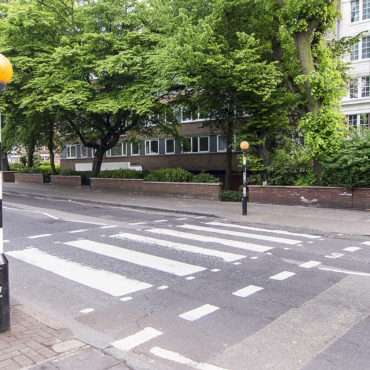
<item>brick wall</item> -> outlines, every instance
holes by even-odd
[[[15,176],[15,182],[23,182],[40,183],[44,183],[44,179],[43,174],[36,174],[20,173],[16,173]]]
[[[3,182],[15,182],[15,175],[16,171],[3,171]]]
[[[330,187],[310,187],[288,186],[248,186],[249,192],[249,202],[256,203],[265,203],[285,205],[296,205],[335,208],[346,209],[370,209],[370,189],[365,188],[361,189],[350,189]]]
[[[66,186],[80,187],[82,184],[82,177],[80,176],[65,176],[51,175],[50,178],[51,180],[51,184]]]

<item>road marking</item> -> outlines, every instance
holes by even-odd
[[[197,369],[202,370],[226,370],[226,369],[205,363],[197,362],[191,359],[185,357],[175,352],[166,350],[159,347],[154,347],[150,349],[150,353],[158,357],[168,360]]]
[[[282,272],[277,274],[270,277],[270,279],[277,280],[281,281],[291,277],[295,275],[295,273],[293,272],[288,271],[284,271]]]
[[[329,268],[325,267],[320,267],[319,269],[321,270],[342,273],[350,275],[354,275],[365,276],[370,277],[370,273],[367,273],[354,271],[342,269]]]
[[[145,222],[137,222],[135,223],[131,223],[128,225],[135,225],[133,226],[139,225],[143,225],[147,223]]]
[[[176,220],[181,221],[186,220],[189,218],[184,218],[186,217],[182,218],[176,218]]]
[[[39,235],[35,235],[27,237],[30,239],[33,239],[47,237],[51,236],[53,234],[41,234]]]
[[[29,249],[8,252],[7,254],[22,261],[51,272],[65,278],[89,287],[114,296],[120,296],[124,295],[145,289],[150,288],[152,285],[117,274],[109,271],[97,269],[51,255],[44,252],[36,248],[27,248]]]
[[[184,278],[187,280],[193,280],[197,278],[193,276],[189,276],[189,277]]]
[[[178,243],[161,239],[157,239],[140,235],[133,234],[127,233],[120,233],[115,235],[112,235],[109,237],[121,239],[126,239],[148,244],[156,245],[182,251],[200,254],[223,259],[226,262],[233,262],[244,258],[247,256],[226,252],[194,246],[186,244]]]
[[[333,253],[330,255],[326,255],[325,258],[334,259],[340,258],[341,257],[345,255],[341,253]]]
[[[208,222],[204,224],[218,226],[230,227],[254,231],[258,231],[277,234],[294,236],[306,238],[311,239],[315,239],[320,238],[320,236],[301,233],[297,233],[281,230],[275,230],[260,228],[254,227],[244,226],[233,224],[229,224],[217,222]]]
[[[211,270],[213,272],[218,272],[221,270],[216,268]]]
[[[242,263],[240,262],[235,262],[232,264],[236,265],[240,265]]]
[[[308,268],[306,269],[311,268],[317,266],[321,264],[321,262],[317,261],[309,261],[304,263],[303,263],[299,265],[299,267]]]
[[[252,285],[250,285],[243,288],[232,293],[234,295],[245,298],[246,297],[250,295],[259,291],[263,290],[263,288],[258,286]]]
[[[262,235],[249,233],[239,232],[222,229],[211,228],[209,227],[205,227],[194,225],[186,224],[184,225],[178,225],[177,227],[185,228],[191,230],[202,231],[221,234],[225,235],[238,236],[246,238],[250,238],[260,240],[273,242],[291,245],[299,244],[302,241],[284,238],[269,236]]]
[[[133,297],[129,296],[124,297],[120,298],[121,301],[125,302],[129,301],[133,299]]]
[[[118,349],[122,351],[129,351],[137,346],[142,344],[163,334],[161,331],[155,329],[150,327],[147,327],[142,330],[132,335],[122,339],[112,342],[111,345]]]
[[[265,252],[272,249],[274,248],[261,245],[230,240],[228,239],[224,239],[216,237],[204,236],[190,233],[180,232],[175,230],[159,229],[148,229],[146,231],[162,235],[174,236],[176,237],[198,241],[210,243],[216,243],[231,247],[239,248],[241,249],[258,252]]]
[[[88,231],[88,229],[78,229],[80,230],[75,230],[69,231],[67,232],[72,234],[75,233],[79,233]]]
[[[160,290],[164,290],[170,288],[168,286],[164,285],[162,286],[160,286],[156,289]]]
[[[361,244],[370,246],[370,241],[364,241],[366,242],[362,242]]]
[[[178,315],[179,317],[188,321],[194,321],[199,319],[216,311],[219,310],[219,307],[213,305],[207,304],[206,304],[197,308]]]
[[[206,270],[206,268],[181,262],[164,258],[127,249],[110,245],[108,244],[96,242],[88,240],[75,240],[77,241],[65,242],[64,244],[91,252],[117,259],[123,261],[146,267],[154,269],[179,276],[184,276]]]
[[[79,311],[81,312],[79,313],[86,314],[96,311],[95,310],[94,308],[93,308],[87,308]]]
[[[160,223],[169,221],[165,219],[164,219],[163,220],[159,220],[153,221],[155,223]]]
[[[253,256],[249,258],[255,260],[259,258],[258,256]]]
[[[119,227],[116,225],[105,225],[107,226],[102,226],[99,228],[103,229],[107,229]]]
[[[348,248],[344,248],[343,251],[354,252],[362,249],[359,247],[346,247]]]

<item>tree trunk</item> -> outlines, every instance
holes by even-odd
[[[227,125],[227,129],[226,138],[227,148],[225,166],[225,176],[224,189],[226,190],[230,190],[231,186],[232,164],[232,158],[233,150],[232,146],[233,142],[233,119],[229,118]]]
[[[54,137],[53,124],[49,133],[48,147],[49,153],[49,159],[51,171],[51,174],[54,175],[56,174],[55,164],[54,147],[54,143],[53,139]]]
[[[94,157],[92,171],[92,175],[93,177],[97,177],[98,176],[100,172],[104,154],[106,152],[102,149],[104,148],[99,147],[96,151]]]
[[[267,167],[269,166],[269,159],[267,147],[267,142],[266,144],[267,138],[267,131],[262,131],[259,135],[259,140],[260,138],[261,142],[258,146],[257,151],[258,149],[258,155],[263,161],[263,163],[266,169],[265,169],[263,174],[264,176],[264,181],[268,181]]]
[[[34,164],[34,160],[35,146],[33,145],[29,145],[27,148],[27,167],[32,168]]]

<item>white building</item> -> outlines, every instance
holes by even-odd
[[[347,122],[356,127],[369,127],[370,101],[370,0],[340,0],[340,11],[342,15],[342,19],[339,23],[337,30],[337,37],[340,38],[348,36],[355,36],[362,32],[364,32],[360,39],[359,43],[354,46],[352,55],[347,57],[352,63],[349,73],[351,77],[350,85],[347,92],[347,96],[342,100],[342,108],[346,116]]]

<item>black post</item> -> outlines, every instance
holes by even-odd
[[[242,207],[242,215],[246,215],[247,213],[247,190],[246,177],[247,179],[246,170],[246,149],[243,149],[243,188]]]
[[[4,253],[3,232],[2,202],[3,170],[3,158],[1,142],[1,115],[0,118],[0,332],[4,332],[10,330],[10,311],[9,288],[9,274],[8,261]],[[6,89],[2,86],[0,86],[1,90],[0,91],[4,91]]]

